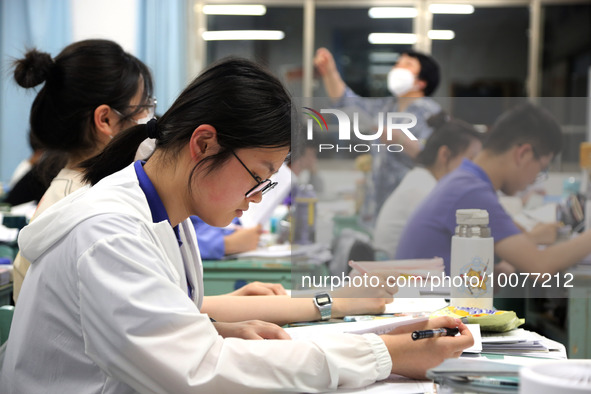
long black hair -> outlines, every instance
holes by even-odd
[[[175,158],[188,143],[194,131],[199,125],[208,124],[216,128],[220,151],[197,164],[193,169],[192,177],[198,166],[205,165],[208,171],[222,164],[229,159],[232,151],[243,148],[270,148],[289,147],[291,143],[291,129],[292,111],[291,98],[279,80],[258,65],[248,60],[235,58],[226,58],[210,66],[185,89],[168,110],[153,125],[138,125],[118,134],[99,155],[82,163],[85,170],[85,180],[93,185],[103,178],[123,168],[132,162],[136,151],[140,143],[147,138],[149,127],[157,128],[156,149],[162,150],[167,158]]]
[[[130,54],[125,52],[117,43],[107,40],[94,39],[81,41],[68,45],[54,59],[49,54],[33,49],[28,51],[23,58],[15,61],[14,78],[21,87],[30,88],[45,82],[33,102],[30,117],[30,124],[32,132],[42,145],[48,149],[64,153],[80,152],[93,150],[96,145],[93,118],[94,110],[99,106],[105,104],[125,114],[125,118],[131,117],[143,109],[139,106],[133,111],[126,110],[130,102],[138,91],[140,80],[143,80],[143,96],[142,105],[152,95],[153,87],[151,75],[146,65]]]
[[[472,142],[476,140],[482,142],[484,139],[484,135],[478,132],[475,127],[468,123],[459,119],[450,118],[445,112],[441,112],[427,119],[427,122],[434,130],[430,137],[426,141],[424,149],[420,152],[415,160],[418,164],[429,167],[435,164],[440,147],[447,146],[453,158],[462,153],[469,147]]]

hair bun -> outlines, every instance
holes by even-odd
[[[15,60],[15,66],[14,77],[17,83],[21,86],[27,88],[33,87],[38,85],[46,80],[50,71],[50,70],[54,63],[52,57],[47,53],[38,51],[34,49],[28,51],[23,59]]]
[[[440,111],[440,112],[434,115],[433,115],[427,119],[427,123],[431,128],[436,129],[440,128],[442,126],[447,123],[450,119],[449,115],[444,111]]]

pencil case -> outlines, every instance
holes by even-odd
[[[479,324],[481,331],[504,332],[514,329],[525,323],[525,319],[519,319],[514,311],[492,310],[472,308],[468,308],[448,306],[432,313],[429,317],[446,316],[451,316],[455,318],[459,318],[466,323],[471,324]]]

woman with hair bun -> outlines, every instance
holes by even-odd
[[[15,61],[14,78],[21,87],[30,88],[43,84],[33,102],[30,115],[31,133],[50,154],[67,163],[53,180],[41,199],[34,215],[34,219],[56,202],[85,185],[82,179],[80,163],[100,152],[114,136],[124,129],[149,120],[154,114],[155,105],[152,78],[146,65],[138,59],[125,51],[117,43],[106,40],[85,40],[68,45],[55,57],[35,49],[28,51],[23,58]],[[30,264],[19,253],[14,263],[14,301],[18,300],[22,284]]]
[[[171,393],[320,392],[343,387],[360,388],[395,373],[413,377],[424,377],[427,370],[447,358],[456,357],[474,342],[466,326],[450,316],[420,321],[388,334],[337,334],[311,340],[292,340],[280,326],[260,321],[214,322],[202,309],[204,298],[201,261],[190,215],[197,215],[210,225],[223,226],[263,198],[263,193],[272,187],[271,175],[280,168],[291,148],[291,98],[279,80],[252,62],[233,58],[212,65],[190,84],[162,117],[122,132],[97,156],[86,163],[85,178],[92,186],[65,197],[21,231],[18,246],[32,263],[14,318],[0,377],[4,393]],[[413,341],[410,334],[414,329],[457,327],[462,335]],[[131,161],[139,144],[148,137],[156,141],[155,151],[146,161]],[[268,309],[283,297],[227,297],[259,301],[259,307]],[[310,311],[316,308],[310,299],[300,299]],[[254,312],[243,307],[242,315]]]
[[[24,58],[16,62],[14,76],[22,87],[32,87],[44,83],[32,105],[30,121],[34,136],[55,155],[66,160],[67,164],[54,179],[39,203],[34,219],[56,202],[87,184],[82,176],[83,162],[101,152],[123,130],[138,124],[147,123],[154,115],[155,101],[152,97],[152,79],[148,69],[141,61],[126,52],[115,42],[103,40],[88,40],[71,44],[53,59],[48,54],[34,50],[27,52]],[[353,305],[340,309],[341,300],[335,300],[335,316],[353,312],[366,313],[383,311],[386,299],[364,300],[352,300]],[[252,282],[229,294],[233,296],[271,294],[285,294],[281,284]],[[311,308],[300,309],[292,308],[282,308],[286,315],[270,314],[264,319],[285,322],[315,319],[317,310]],[[20,253],[15,260],[14,279],[14,299],[16,303],[21,293],[22,284],[30,264]],[[132,143],[119,145],[108,165],[133,163],[137,145]],[[209,297],[204,307],[210,312],[215,311],[221,317],[227,316],[223,311],[228,302],[218,297]],[[145,145],[145,157],[150,156],[154,143]],[[251,300],[239,301],[235,298],[232,302],[254,302]],[[238,318],[231,310],[229,318]],[[142,156],[143,149],[138,149],[136,153]],[[290,300],[291,305],[301,300]],[[276,302],[285,303],[285,299]]]
[[[424,148],[415,159],[417,166],[407,173],[395,191],[387,198],[378,215],[374,232],[374,246],[378,258],[392,259],[395,255],[402,232],[407,221],[415,210],[435,186],[438,180],[459,166],[464,158],[473,159],[482,148],[483,134],[479,133],[473,126],[459,119],[450,119],[446,113],[441,112],[428,119],[428,124],[435,130],[427,140]]]

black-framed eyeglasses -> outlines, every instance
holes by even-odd
[[[231,152],[234,156],[241,164],[251,176],[257,183],[253,188],[246,192],[245,197],[248,198],[259,192],[262,194],[264,194],[272,189],[276,186],[278,182],[274,182],[269,179],[261,180],[261,178],[253,174],[248,168],[238,157],[232,150]]]
[[[147,110],[147,111],[152,119],[155,115],[155,111],[157,104],[157,99],[154,97],[149,97],[148,96],[146,104],[130,105],[128,106],[134,108],[139,108]]]
[[[146,104],[130,105],[124,108],[135,108],[134,113],[139,113],[143,111],[147,112],[146,116],[138,120],[138,119],[129,118],[128,120],[136,124],[145,123],[149,120],[155,117],[155,111],[157,103],[156,98],[152,97],[148,97]],[[122,119],[128,118],[130,115],[125,115],[120,111],[114,108],[112,108],[114,112],[118,114]]]

